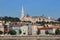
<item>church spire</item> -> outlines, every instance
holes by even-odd
[[[22,5],[21,17],[22,19],[24,16],[24,10]]]
[[[24,10],[22,5],[22,18],[24,15]]]

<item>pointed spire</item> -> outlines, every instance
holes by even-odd
[[[24,16],[24,9],[22,5],[21,17],[22,19]]]
[[[22,14],[24,14],[24,9],[22,5]]]
[[[27,11],[27,15],[25,16],[30,17],[30,16]]]
[[[22,7],[22,12],[24,12],[23,5]]]

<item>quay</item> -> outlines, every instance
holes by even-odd
[[[32,40],[43,39],[60,39],[60,35],[47,35],[35,36],[20,36],[12,35],[14,36],[10,35],[12,36],[0,36],[0,40],[9,40],[7,39],[12,40]]]

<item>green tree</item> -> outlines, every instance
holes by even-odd
[[[58,18],[59,23],[60,22],[60,18]]]
[[[11,30],[7,33],[11,35],[16,35],[17,32],[15,30]]]
[[[45,34],[49,34],[49,33],[46,29]]]
[[[0,34],[3,34],[2,30],[1,32],[0,30]]]
[[[58,24],[60,24],[60,18],[58,18],[58,22],[59,20]]]
[[[41,24],[43,22],[40,22],[36,21],[37,24]]]
[[[45,21],[41,21],[43,22],[40,24],[44,26],[46,23]]]
[[[49,24],[48,20],[46,23],[47,24]]]
[[[38,30],[37,33],[38,36],[40,34],[40,30]]]
[[[60,35],[60,29],[58,27],[55,32],[56,35]]]
[[[54,22],[52,21],[50,21],[49,24],[54,24]]]
[[[0,17],[0,20],[4,20],[5,22],[9,21],[14,22],[22,21],[18,18],[16,17],[10,17],[6,16],[4,17]]]
[[[19,34],[23,33],[21,32],[23,31],[19,30]]]

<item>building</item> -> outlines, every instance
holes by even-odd
[[[25,24],[21,22],[11,22],[9,28],[9,30],[15,30],[17,32],[16,35],[24,36],[28,35],[28,26],[27,25],[23,25]],[[19,29],[21,32],[22,33],[19,33]]]
[[[37,35],[37,30],[38,32],[37,28],[39,27],[34,23],[32,23],[32,35]]]
[[[0,21],[0,31],[4,32],[4,21]]]
[[[46,31],[50,32],[48,34],[50,35],[55,34],[56,29],[59,28],[60,28],[60,25],[57,25],[53,24],[55,25],[49,24],[44,25],[46,26],[38,26],[38,29],[36,30],[40,30],[39,36],[40,35],[46,35]],[[47,27],[47,25],[48,25],[48,26]]]
[[[19,29],[23,32],[19,35],[23,36],[27,36],[28,34],[28,26],[26,25],[23,26]]]
[[[41,22],[43,21],[48,22],[52,22],[50,21],[54,22],[57,22],[57,20],[53,18],[47,17],[43,16],[45,15],[39,16],[30,16],[28,13],[25,17],[24,12],[24,10],[22,6],[22,11],[20,20],[23,21],[29,21],[34,22],[32,21],[37,22],[35,21]]]

